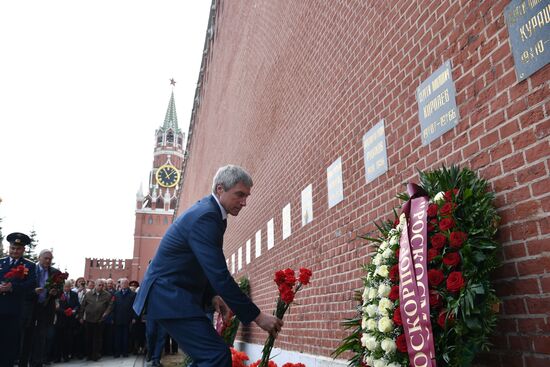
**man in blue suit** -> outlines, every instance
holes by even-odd
[[[0,366],[5,367],[12,367],[19,352],[21,324],[21,311],[23,307],[25,296],[32,292],[36,286],[36,282],[35,263],[23,258],[23,254],[25,250],[25,246],[31,243],[31,239],[26,235],[22,233],[15,232],[8,235],[6,240],[10,243],[9,250],[9,256],[0,259],[0,325],[2,325],[2,330],[0,333]],[[10,276],[17,269],[24,270],[14,276]]]
[[[226,227],[227,214],[237,216],[246,203],[252,187],[252,179],[246,171],[239,166],[229,165],[219,169],[213,180],[212,194],[202,199],[188,209],[171,225],[162,239],[156,254],[147,270],[134,304],[134,309],[139,316],[145,311],[148,319],[155,319],[176,340],[178,344],[194,361],[198,367],[231,367],[231,355],[228,347],[214,329],[203,308],[205,299],[211,298],[216,310],[225,315],[230,308],[243,323],[247,324],[253,321],[260,327],[274,336],[279,332],[283,324],[281,320],[260,310],[240,289],[229,273],[223,252],[223,237]]]

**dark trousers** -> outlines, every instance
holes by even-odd
[[[85,326],[79,322],[75,322],[75,335],[73,343],[73,348],[72,353],[73,357],[82,358],[86,355],[86,347],[85,330]]]
[[[101,356],[102,348],[103,323],[100,322],[96,323],[89,322],[85,322],[86,344],[87,355],[88,359],[94,360],[98,360]]]
[[[161,357],[165,342],[166,332],[159,322],[159,320],[146,320],[146,334],[148,354],[153,362],[160,362]]]
[[[176,354],[178,351],[178,346],[176,340],[169,335],[167,335],[164,350],[165,354]]]
[[[129,349],[128,344],[130,329],[130,324],[126,324],[124,325],[115,325],[115,346],[114,355],[117,356],[121,355],[126,356]]]
[[[114,335],[114,325],[111,320],[110,322],[104,322],[103,325],[103,355],[113,355]]]
[[[39,367],[47,361],[47,356],[48,350],[47,348],[48,342],[51,337],[53,326],[48,322],[44,322],[40,320],[36,320],[36,325],[33,330],[32,337],[32,350],[30,364],[33,367]]]
[[[0,332],[0,348],[2,349],[2,353],[0,353],[0,367],[12,367],[19,354],[20,342],[21,322],[19,316],[15,315],[0,315],[0,325],[2,325],[2,332]]]
[[[21,338],[21,342],[19,354],[19,361],[18,366],[23,367],[27,367],[31,359],[34,325],[31,325],[31,321],[25,322],[22,328]]]
[[[232,363],[231,354],[229,348],[213,327],[211,321],[206,317],[199,317],[183,319],[162,319],[158,320],[162,327],[175,339],[182,350],[192,358],[196,366],[201,367],[231,367]]]
[[[73,343],[75,339],[74,328],[74,322],[72,324],[65,326],[55,328],[54,358],[57,361],[62,359],[68,360],[72,357]]]

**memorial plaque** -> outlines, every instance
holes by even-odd
[[[340,157],[330,165],[327,169],[327,180],[328,200],[328,204],[329,208],[334,206],[343,200],[343,187],[342,170],[341,157]]]
[[[241,270],[242,268],[242,247],[239,247],[238,250],[237,256],[238,270]]]
[[[548,0],[514,0],[504,9],[505,21],[507,25],[511,47],[515,65],[515,69],[518,81],[522,81],[530,76],[550,62],[550,4]]]
[[[282,238],[284,239],[288,238],[291,234],[291,208],[290,203],[283,208],[282,213]]]
[[[255,239],[255,256],[257,259],[260,255],[261,257],[261,230],[259,230],[256,232]]]
[[[249,238],[246,243],[246,264],[249,264],[251,261],[251,241]]]
[[[274,219],[272,218],[271,220],[267,222],[267,246],[268,250],[274,247]]]
[[[235,272],[235,254],[234,252],[231,256],[231,274],[234,274]]]
[[[422,145],[427,145],[435,139],[453,128],[458,124],[459,118],[458,109],[456,105],[456,90],[452,76],[451,61],[447,61],[417,88],[416,94],[419,110],[419,117],[421,128],[421,135]]]
[[[384,121],[383,119],[367,132],[363,137],[364,159],[366,180],[368,184],[376,178],[384,173],[388,170],[388,166],[385,133]]]
[[[301,196],[302,221],[302,227],[309,223],[313,220],[313,215],[312,192],[312,185],[310,184],[302,191]]]

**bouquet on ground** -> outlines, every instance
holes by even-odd
[[[498,301],[490,281],[490,273],[498,266],[497,255],[499,247],[494,238],[497,229],[498,217],[492,203],[494,195],[487,191],[488,183],[477,177],[474,172],[453,166],[449,169],[442,168],[433,172],[420,172],[421,186],[409,185],[410,194],[400,194],[400,199],[407,200],[402,214],[393,221],[386,221],[377,226],[381,234],[378,238],[367,238],[378,245],[370,264],[365,266],[364,288],[359,297],[361,303],[357,317],[343,323],[348,328],[354,328],[353,333],[345,338],[334,354],[352,351],[349,366],[394,367],[408,367],[414,358],[423,358],[416,349],[420,349],[417,340],[424,339],[423,346],[432,352],[426,354],[425,365],[450,366],[470,366],[476,354],[489,348],[489,337],[495,326]],[[420,338],[420,329],[427,338]]]
[[[312,274],[311,270],[304,268],[300,268],[298,280],[293,269],[287,268],[288,269],[276,271],[274,280],[278,287],[279,294],[274,314],[277,318],[282,319],[284,315],[294,301],[295,295],[303,286],[309,284],[310,278]],[[260,367],[272,367],[268,364],[270,357],[271,351],[273,347],[275,338],[270,334],[264,345],[260,362],[257,366]]]

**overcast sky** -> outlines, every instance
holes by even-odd
[[[172,90],[169,79],[174,78],[177,82],[174,92],[180,129],[187,131],[202,55],[211,0],[184,1],[180,0],[140,1],[136,0],[96,1],[0,1],[0,199],[1,228],[4,236],[14,231],[29,233],[34,227],[39,239],[38,249],[53,248],[55,263],[63,270],[67,269],[73,278],[84,274],[84,257],[131,258],[133,251],[135,196],[141,182],[146,189],[148,173],[152,167],[155,130],[162,124]]]

